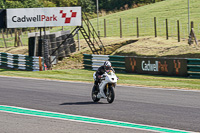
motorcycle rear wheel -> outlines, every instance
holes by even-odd
[[[100,99],[101,98],[97,98],[98,92],[99,91],[97,91],[95,86],[94,85],[92,91],[91,95],[92,99],[94,102],[98,102]]]
[[[108,103],[112,103],[113,102],[115,97],[115,93],[113,88],[114,87],[110,86],[108,92],[107,99]]]

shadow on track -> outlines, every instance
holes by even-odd
[[[84,105],[97,104],[106,104],[101,102],[95,102],[89,101],[87,102],[77,102],[65,103],[59,104],[62,105]]]

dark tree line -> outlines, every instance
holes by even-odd
[[[22,8],[41,7],[59,7],[78,6],[82,6],[83,11],[87,12],[88,13],[95,13],[96,11],[96,2],[97,0],[0,0],[0,8]],[[99,8],[100,10],[111,11],[118,10],[122,10],[139,6],[142,4],[148,4],[158,2],[164,0],[98,0],[99,4],[98,2]]]
[[[148,4],[157,2],[162,1],[164,0],[99,0],[99,8],[107,11],[119,10],[122,9],[131,8],[136,7],[141,5],[139,4]],[[93,1],[96,5],[96,0],[92,0]]]

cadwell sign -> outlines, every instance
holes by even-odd
[[[81,12],[81,7],[58,7],[54,8],[23,8],[11,9],[7,9],[7,28],[16,28],[35,27],[43,27],[62,26],[81,26],[81,21],[82,17]]]
[[[150,74],[158,74],[174,76],[187,76],[187,59],[175,58],[162,58],[144,57],[125,57],[126,71],[132,73]]]
[[[151,64],[150,60],[148,60],[148,63],[143,60],[141,66],[143,71],[154,71],[158,72],[159,71],[158,67],[158,63],[160,62],[156,61],[155,62],[154,64]]]

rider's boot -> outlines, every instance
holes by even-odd
[[[94,85],[96,89],[95,89],[98,93],[99,91],[99,85],[98,84],[96,85],[97,84]]]
[[[96,88],[97,92],[99,92],[99,85],[97,85]]]

